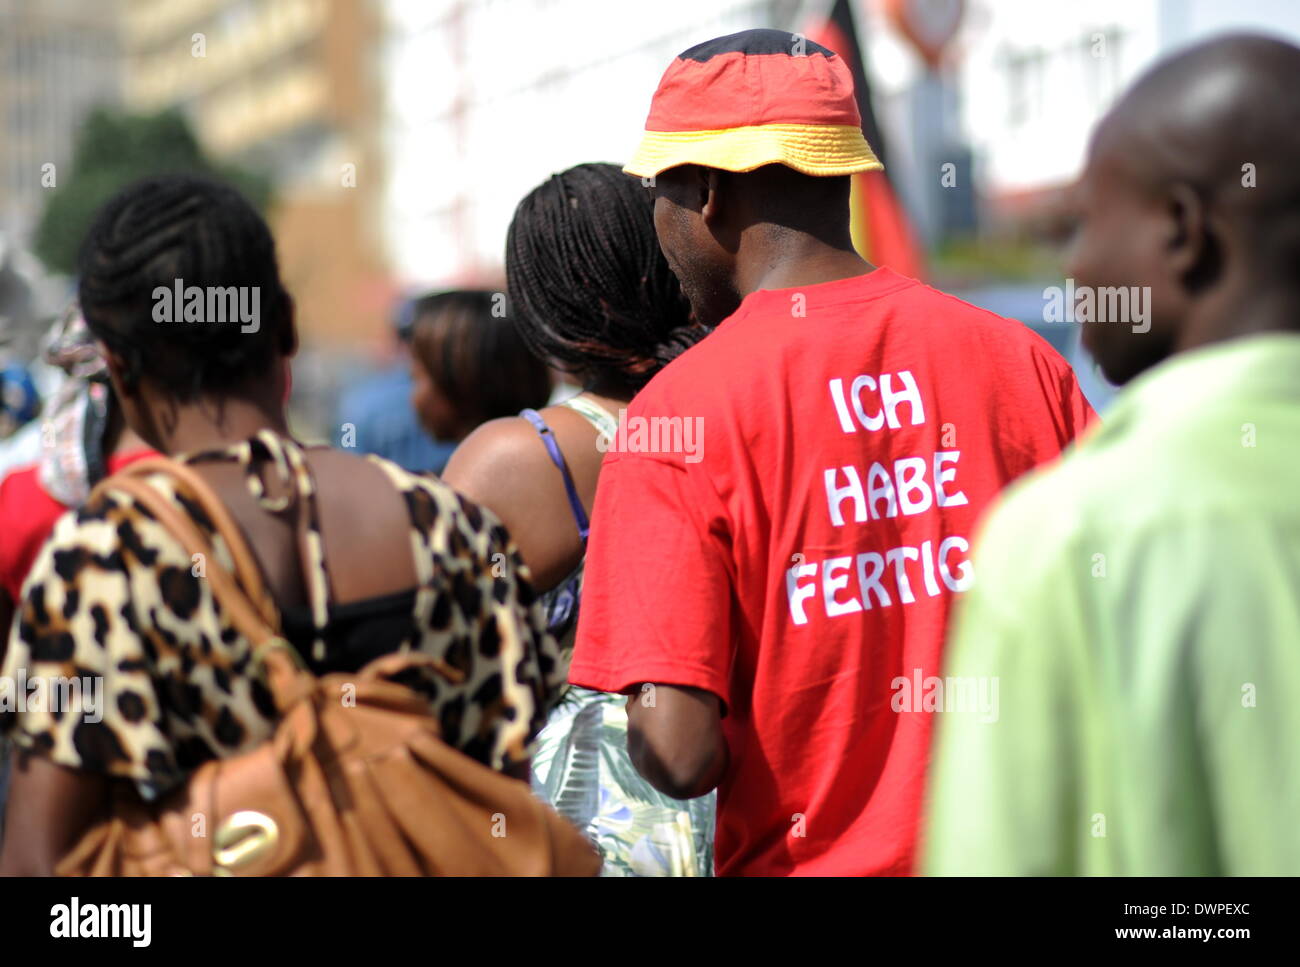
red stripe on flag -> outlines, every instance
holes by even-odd
[[[888,179],[883,171],[869,171],[856,174],[852,203],[856,222],[860,220],[864,229],[862,242],[854,236],[861,255],[874,265],[887,266],[902,275],[922,280],[925,275],[924,255],[915,238],[910,221],[898,200]]]
[[[896,196],[886,170],[854,174],[851,201],[851,224],[855,246],[861,256],[876,265],[885,265],[902,275],[923,280],[925,273],[924,254],[906,213]],[[861,54],[852,5],[839,1],[828,18],[815,24],[805,32],[809,38],[838,54],[862,78],[863,86],[856,92],[863,119],[872,118],[870,126],[875,127],[870,88],[866,82],[865,63],[859,65]],[[885,153],[881,144],[872,144],[883,157]],[[833,18],[837,15],[842,19],[845,29]]]

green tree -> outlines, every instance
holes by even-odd
[[[79,247],[96,212],[116,191],[145,176],[178,172],[202,173],[225,181],[240,190],[260,210],[265,210],[271,195],[269,179],[250,170],[213,161],[205,155],[184,115],[173,109],[150,115],[135,114],[99,107],[88,114],[76,138],[71,164],[58,172],[57,186],[51,190],[35,234],[34,249],[49,270],[74,274]]]

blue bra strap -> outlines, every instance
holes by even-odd
[[[553,462],[561,472],[572,512],[578,527],[580,536],[585,545],[589,532],[589,521],[569,469],[552,431],[540,414],[534,409],[525,409],[519,414],[530,421],[540,436]]]

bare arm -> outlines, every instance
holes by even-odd
[[[629,723],[628,740],[629,755],[638,771],[656,789],[677,799],[688,799],[704,795],[716,787],[726,772],[730,755],[721,729],[721,703],[717,696],[703,689],[655,684],[629,696],[627,707]]]
[[[77,842],[85,832],[106,810],[110,780],[104,777],[59,766],[40,756],[16,751],[5,817],[3,845],[0,849],[0,875],[41,876],[52,875],[56,864]]]
[[[533,427],[521,418],[509,417],[484,423],[456,448],[441,477],[446,483],[476,503],[491,510],[500,519],[515,542],[538,591],[545,592],[562,582],[580,561],[584,550],[565,500],[562,479]],[[549,481],[554,485],[547,487],[538,484]]]

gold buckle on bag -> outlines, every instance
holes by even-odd
[[[222,876],[236,875],[238,869],[255,861],[274,849],[279,840],[279,830],[275,820],[263,813],[251,810],[242,810],[232,814],[215,830],[213,856],[215,864],[213,875]]]

